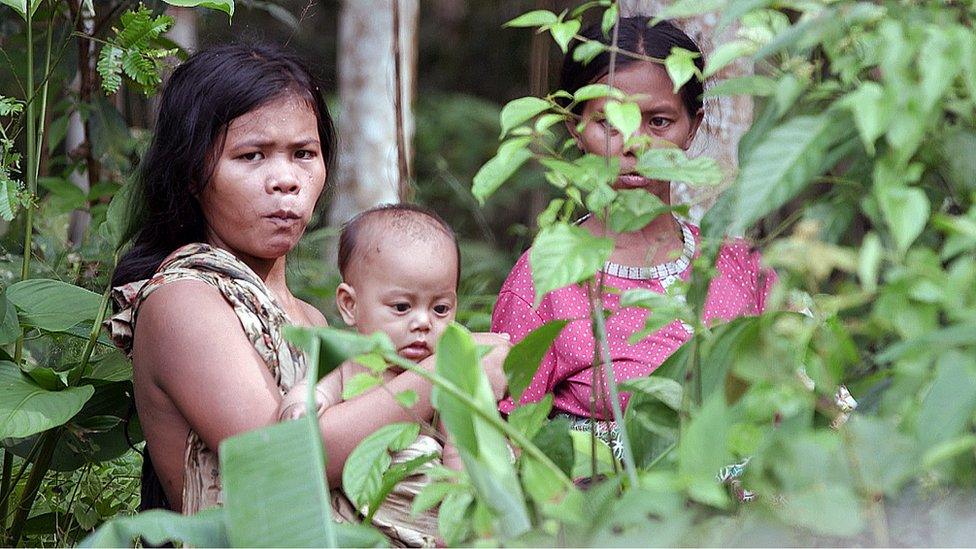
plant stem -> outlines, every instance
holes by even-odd
[[[36,460],[27,479],[12,525],[8,541],[11,546],[16,546],[19,542],[39,487],[51,463],[57,443],[60,438],[60,427],[46,431],[42,436],[41,447]]]
[[[422,377],[464,403],[467,407],[497,430],[511,438],[523,451],[546,467],[568,488],[575,488],[574,484],[558,466],[544,453],[526,437],[507,422],[502,420],[497,414],[491,414],[482,409],[472,398],[452,383],[446,381],[439,376],[398,355],[384,353],[386,361],[404,369],[409,370]]]
[[[0,502],[0,520],[3,520],[0,524],[0,541],[6,540],[6,530],[7,502],[9,499],[9,492],[13,489],[10,482],[12,473],[13,455],[9,450],[4,449],[3,455],[2,474],[2,480],[0,480],[0,498],[3,498]]]

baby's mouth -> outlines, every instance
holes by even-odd
[[[402,348],[399,351],[400,356],[412,360],[417,361],[427,357],[431,354],[430,346],[424,341],[416,341]]]

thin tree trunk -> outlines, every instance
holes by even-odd
[[[672,195],[675,201],[691,205],[691,218],[697,221],[714,203],[718,196],[734,179],[737,168],[737,146],[740,139],[751,125],[753,116],[753,104],[749,95],[705,99],[706,119],[691,148],[690,154],[707,156],[717,159],[726,175],[721,186],[711,188],[699,187],[695,189],[679,183],[673,186]],[[738,26],[733,24],[719,33],[716,29],[719,18],[714,13],[673,21],[698,43],[706,58],[718,46],[734,38]],[[669,0],[619,0],[622,17],[642,15],[655,16],[673,2]],[[752,74],[752,66],[744,60],[738,60],[711,78],[712,82],[706,82],[706,89],[717,81],[734,77]]]
[[[76,95],[79,105],[91,103],[95,75],[94,71],[95,55],[94,42],[88,38],[94,31],[94,14],[89,11],[81,0],[69,0],[73,18],[78,20],[77,30],[80,34],[77,41],[78,49],[78,73],[71,86]],[[70,157],[83,158],[83,167],[72,172],[69,177],[70,182],[87,194],[93,184],[98,182],[100,175],[99,163],[95,157],[90,139],[89,123],[81,117],[79,110],[75,109],[70,113],[65,140],[66,151]],[[72,212],[68,230],[68,246],[78,246],[82,241],[89,225],[91,217],[88,209],[79,209]],[[80,19],[74,17],[78,10],[82,10]]]
[[[411,111],[416,79],[418,0],[348,0],[343,3],[339,25],[339,57],[338,62],[340,110],[338,114],[339,154],[334,180],[336,187],[330,218],[333,227],[343,223],[359,212],[379,204],[398,202],[407,183],[401,180],[398,162],[396,96],[396,60],[394,56],[394,22],[393,1],[398,1],[400,68],[399,102],[402,107],[402,140],[405,146],[404,156],[408,166],[412,161],[412,141],[414,133],[414,119]]]

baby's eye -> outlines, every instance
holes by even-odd
[[[261,159],[264,157],[262,153],[258,151],[251,151],[253,152],[248,152],[240,155],[238,158],[248,161],[252,161]]]
[[[404,302],[399,302],[401,303],[396,303],[392,305],[395,311],[399,312],[400,313],[406,312],[410,309],[410,305],[409,304]]]
[[[439,315],[444,315],[448,314],[451,308],[449,305],[444,304],[440,304],[433,307],[434,312]]]

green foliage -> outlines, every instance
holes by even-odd
[[[62,425],[78,413],[94,392],[92,386],[71,387],[60,391],[46,390],[35,383],[22,373],[16,365],[8,361],[0,361],[0,438],[22,438]]]
[[[97,70],[102,79],[102,89],[109,94],[115,93],[120,89],[122,82],[122,73],[126,75],[148,95],[152,93],[161,81],[160,73],[164,59],[175,54],[176,50],[156,47],[152,46],[174,22],[172,17],[164,15],[154,16],[149,8],[141,7],[134,11],[127,11],[120,18],[121,29],[115,29],[116,34],[101,50],[97,64]]]

